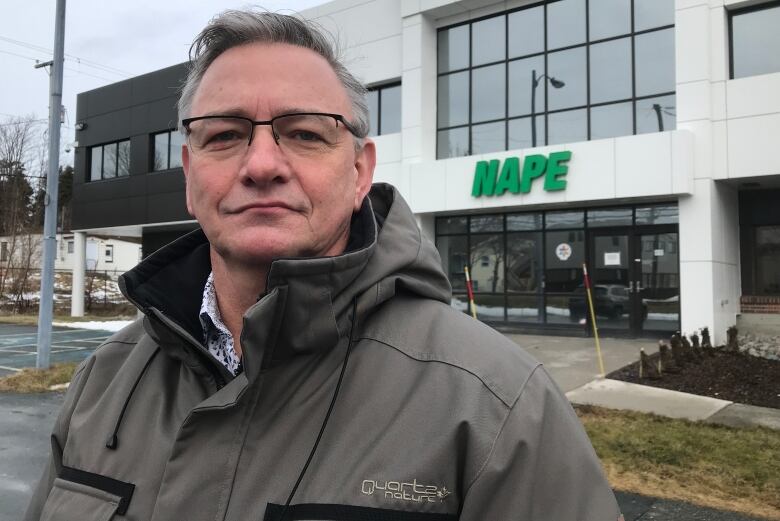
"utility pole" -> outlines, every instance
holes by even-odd
[[[36,367],[40,369],[50,368],[50,360],[53,307],[54,265],[56,249],[59,161],[60,131],[61,124],[65,17],[66,0],[56,0],[54,54],[51,66],[50,82],[48,171],[46,183],[44,228],[43,233],[43,257],[41,269],[41,283],[38,326]]]

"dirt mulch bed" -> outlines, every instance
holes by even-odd
[[[780,361],[751,356],[746,354],[729,352],[713,348],[702,360],[687,362],[678,374],[664,373],[660,379],[639,378],[639,361],[606,375],[608,378],[721,399],[750,405],[780,409]],[[658,354],[649,356],[652,362],[657,363]]]

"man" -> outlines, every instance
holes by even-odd
[[[376,152],[369,138],[364,89],[337,60],[329,43],[312,25],[293,17],[253,11],[227,11],[211,22],[193,44],[193,64],[178,107],[187,141],[182,151],[188,210],[203,227],[153,254],[122,278],[123,292],[146,316],[105,342],[77,371],[54,429],[52,458],[27,513],[27,520],[359,520],[463,520],[614,521],[620,516],[615,501],[575,413],[539,364],[503,336],[449,307],[450,289],[434,246],[422,237],[409,208],[390,185],[371,186]]]

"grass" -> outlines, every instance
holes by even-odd
[[[27,368],[18,373],[6,377],[0,378],[0,392],[33,393],[47,392],[52,385],[68,383],[71,379],[74,372],[78,364],[72,362],[68,363],[53,364],[49,369],[43,370],[31,368]]]
[[[92,321],[121,320],[132,320],[136,318],[135,316],[117,316],[116,314],[106,315],[91,314],[80,317],[73,317],[69,315],[56,315],[52,318],[54,322],[67,322],[72,323]],[[34,314],[18,314],[14,315],[0,316],[0,324],[36,325],[38,322],[38,315],[37,312]]]
[[[685,501],[709,507],[734,511],[769,519],[780,519],[780,432],[762,428],[739,429],[623,411],[615,411],[593,407],[580,407],[577,412],[605,468],[611,485],[618,490]]]

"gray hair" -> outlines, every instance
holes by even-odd
[[[312,22],[294,16],[251,9],[245,10],[226,10],[211,20],[195,39],[190,49],[190,66],[178,103],[179,120],[189,117],[194,95],[206,71],[215,59],[230,48],[252,43],[281,43],[299,46],[313,51],[324,58],[330,64],[347,93],[351,103],[353,119],[350,124],[356,132],[356,146],[362,146],[363,138],[369,133],[369,114],[365,98],[366,92],[365,86],[349,72],[337,55],[336,44],[324,32]]]

